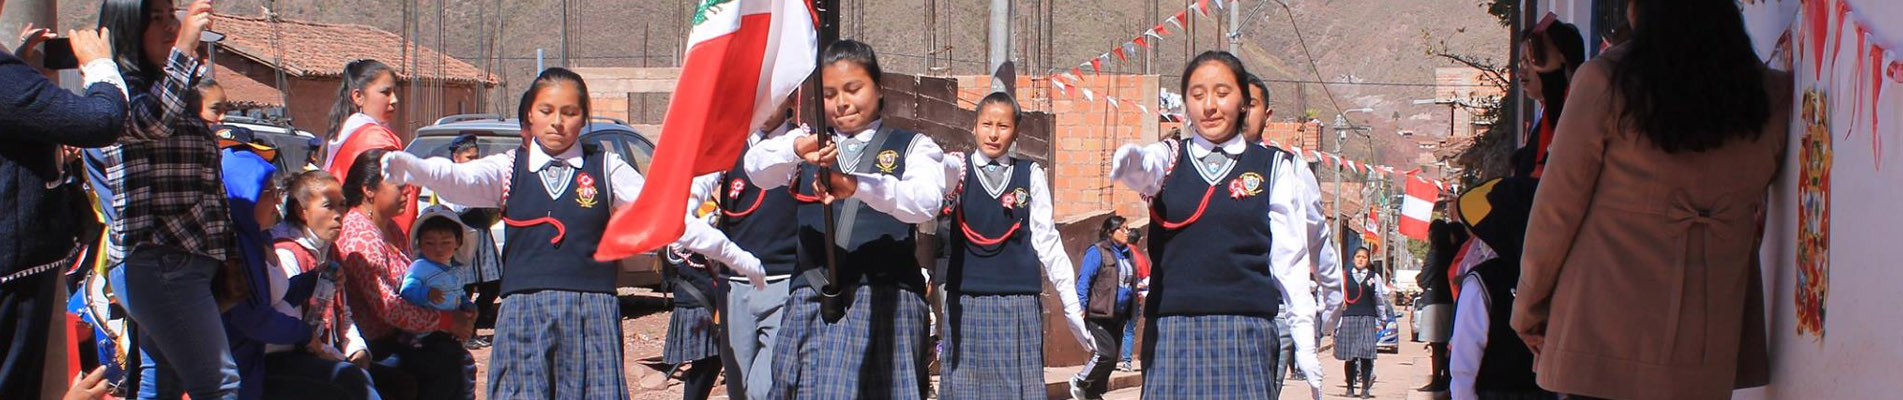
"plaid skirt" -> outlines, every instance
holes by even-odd
[[[803,362],[812,352],[810,344],[820,322],[820,303],[816,290],[807,286],[792,291],[782,312],[782,320],[776,333],[774,352],[772,356],[772,386],[767,399],[792,400],[798,392]]]
[[[808,340],[809,350],[804,352],[798,379],[796,397],[802,399],[923,399],[929,387],[929,365],[933,350],[928,347],[929,309],[920,293],[882,285],[860,285],[853,293],[846,315],[836,323],[826,323],[814,315],[816,330]]]
[[[1043,318],[1041,305],[1038,295],[1003,295],[979,296],[963,295],[948,304],[951,326],[943,362],[941,398],[958,400],[969,399],[1042,399],[1046,397],[1043,369]]]
[[[1377,359],[1377,342],[1379,338],[1379,328],[1377,318],[1373,316],[1343,316],[1335,334],[1334,355],[1338,360],[1348,360],[1353,358],[1366,359]]]
[[[490,363],[487,399],[628,399],[628,392],[623,373],[623,352],[618,301],[613,294],[550,290],[511,294],[501,300]]]
[[[663,361],[669,364],[682,364],[720,355],[720,339],[715,335],[715,326],[711,309],[704,307],[675,307],[671,314],[664,348]]]
[[[1164,316],[1154,322],[1157,334],[1155,343],[1145,359],[1143,399],[1271,399],[1270,383],[1274,377],[1279,351],[1279,337],[1273,320],[1259,317],[1228,315],[1202,315],[1198,316]]]

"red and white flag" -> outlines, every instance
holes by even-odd
[[[1402,215],[1398,222],[1398,227],[1401,234],[1408,237],[1420,240],[1428,240],[1428,233],[1433,211],[1433,203],[1440,197],[1441,189],[1432,182],[1414,176],[1419,170],[1409,172],[1406,181],[1405,198],[1402,204]]]
[[[682,234],[691,181],[695,176],[727,170],[741,154],[749,134],[770,115],[774,107],[796,89],[814,70],[817,54],[817,15],[805,0],[712,0],[700,2],[693,17],[681,74],[662,125],[662,141],[658,144],[641,196],[630,206],[615,213],[595,255],[596,260],[615,260],[657,248],[677,240]]]

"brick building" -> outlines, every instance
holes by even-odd
[[[325,24],[288,20],[273,23],[264,17],[244,17],[220,14],[214,16],[214,30],[227,36],[217,46],[212,75],[226,90],[231,102],[245,114],[257,116],[282,116],[299,129],[323,135],[329,124],[328,114],[337,97],[344,65],[356,59],[376,59],[398,70],[398,111],[390,125],[403,137],[443,116],[483,110],[481,93],[496,84],[495,77],[470,64],[414,42],[406,43],[401,36],[368,26],[349,24]]]

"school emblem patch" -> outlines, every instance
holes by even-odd
[[[875,166],[882,172],[889,173],[895,172],[899,157],[898,153],[893,150],[886,150],[877,154]]]
[[[1262,191],[1262,186],[1265,180],[1262,176],[1254,172],[1247,172],[1231,181],[1228,187],[1231,198],[1238,199],[1259,195]]]
[[[746,186],[745,180],[736,178],[731,181],[728,196],[731,199],[738,199],[743,192]]]
[[[595,179],[590,175],[584,172],[579,174],[576,181],[577,185],[577,201],[579,205],[584,208],[593,208],[597,203],[598,190],[595,184]]]

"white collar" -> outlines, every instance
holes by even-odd
[[[1014,162],[1014,158],[1008,152],[996,159],[985,156],[981,151],[973,151],[970,157],[971,165],[981,167],[993,161],[994,161],[1007,168],[1013,166]]]
[[[882,126],[882,119],[878,120],[875,120],[864,129],[849,136],[850,138],[858,140],[862,142],[869,142],[873,136]],[[835,136],[844,136],[837,129],[833,129]]]
[[[1193,130],[1188,134],[1191,137],[1189,150],[1191,157],[1200,158],[1209,154],[1215,148],[1219,146],[1224,152],[1232,157],[1239,155],[1246,149],[1247,144],[1243,136],[1239,134],[1232,137],[1228,140],[1218,145],[1212,142],[1198,134]]]
[[[583,162],[584,158],[581,149],[583,144],[578,141],[560,155],[550,156],[540,147],[539,142],[531,140],[528,154],[529,172],[539,172],[545,168],[550,160],[557,158],[561,159],[575,169],[580,169],[584,166]]]

